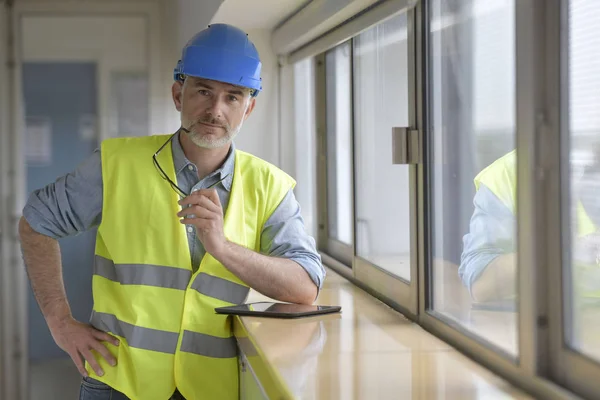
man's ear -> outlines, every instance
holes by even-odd
[[[247,106],[246,112],[244,117],[244,121],[248,118],[253,111],[255,107],[256,102],[256,98],[254,97],[252,97],[249,101],[248,108]]]
[[[177,110],[177,111],[181,112],[182,105],[183,87],[183,83],[180,81],[175,81],[172,86],[172,95],[175,106]]]

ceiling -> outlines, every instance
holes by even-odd
[[[271,30],[281,22],[301,7],[310,2],[310,0],[224,0],[211,22],[215,23],[224,22],[234,25],[244,30],[257,29],[266,29]]]

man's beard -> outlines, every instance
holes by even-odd
[[[242,120],[237,128],[233,128],[227,123],[208,116],[190,121],[182,119],[182,126],[188,131],[184,131],[194,144],[200,147],[208,149],[214,149],[222,147],[230,143],[234,139],[241,129],[243,122]],[[210,138],[211,135],[203,134],[195,129],[201,126],[200,125],[201,123],[205,123],[213,125],[215,130],[223,129],[226,132],[224,136],[214,139]]]

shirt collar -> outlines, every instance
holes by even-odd
[[[235,160],[235,146],[232,141],[228,155],[221,167],[216,171],[219,175],[219,179],[221,179],[229,174],[229,175],[222,183],[227,191],[231,191],[231,188],[233,179]],[[195,165],[186,157],[180,142],[179,137],[180,133],[177,133],[172,141],[172,151],[175,171],[178,176],[184,169],[190,165]]]

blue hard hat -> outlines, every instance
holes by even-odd
[[[233,26],[226,24],[212,24],[197,34],[184,46],[181,59],[174,70],[174,80],[181,80],[185,76],[191,76],[218,81],[249,88],[255,97],[262,90],[261,65],[258,51],[245,32]]]

